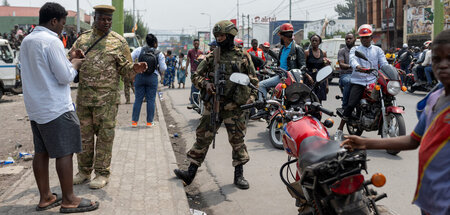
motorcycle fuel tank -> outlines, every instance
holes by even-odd
[[[286,124],[284,128],[283,143],[285,150],[290,156],[299,157],[299,151],[300,145],[304,139],[308,137],[315,136],[327,139],[329,139],[329,135],[325,127],[321,123],[321,122],[314,118],[310,116],[306,116],[296,120],[294,120]]]

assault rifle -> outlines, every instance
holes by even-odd
[[[219,115],[220,107],[220,98],[224,95],[224,91],[225,79],[224,81],[225,66],[224,64],[220,64],[220,47],[217,47],[214,51],[214,63],[215,67],[214,74],[214,82],[215,92],[213,97],[212,108],[210,119],[210,131],[213,132],[213,149],[215,148],[216,126],[216,125],[220,123]]]

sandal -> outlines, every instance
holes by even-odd
[[[61,205],[62,199],[62,197],[57,197],[59,196],[55,193],[51,193],[55,196],[56,196],[56,200],[52,203],[47,206],[43,207],[40,207],[38,204],[36,207],[36,211],[42,211],[50,209],[58,206]]]
[[[92,201],[88,199],[82,198],[81,197],[81,201],[77,208],[67,208],[61,207],[60,209],[60,213],[75,213],[92,211],[98,209],[99,205],[99,202],[96,201],[94,205],[92,205]]]

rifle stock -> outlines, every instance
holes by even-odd
[[[221,89],[220,82],[221,69],[220,62],[220,47],[217,47],[214,51],[214,67],[215,65],[214,74],[214,81],[215,93],[213,96],[212,109],[210,119],[210,131],[213,132],[213,149],[215,148],[216,126],[216,125],[219,121],[220,102],[220,98],[221,92],[221,90],[223,95],[223,90]]]

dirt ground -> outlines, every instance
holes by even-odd
[[[178,164],[180,169],[187,170],[189,163],[186,162],[186,142],[183,136],[184,136],[173,117],[169,113],[168,108],[173,108],[168,106],[164,99],[161,103],[168,131],[171,136],[171,141],[173,149]],[[209,215],[212,214],[202,197],[201,193],[194,183],[189,186],[186,186],[185,189],[189,204],[190,208],[202,211]],[[177,133],[179,137],[175,138],[173,134]]]
[[[34,150],[32,140],[32,134],[28,118],[23,101],[23,96],[10,94],[2,97],[0,101],[0,160],[5,160],[9,157],[13,157],[16,162],[15,164],[8,164],[11,165],[18,165],[26,167],[20,174],[12,175],[0,175],[0,195],[2,195],[7,188],[20,178],[25,171],[31,167],[31,161],[21,161],[18,157],[19,152],[33,153]]]

